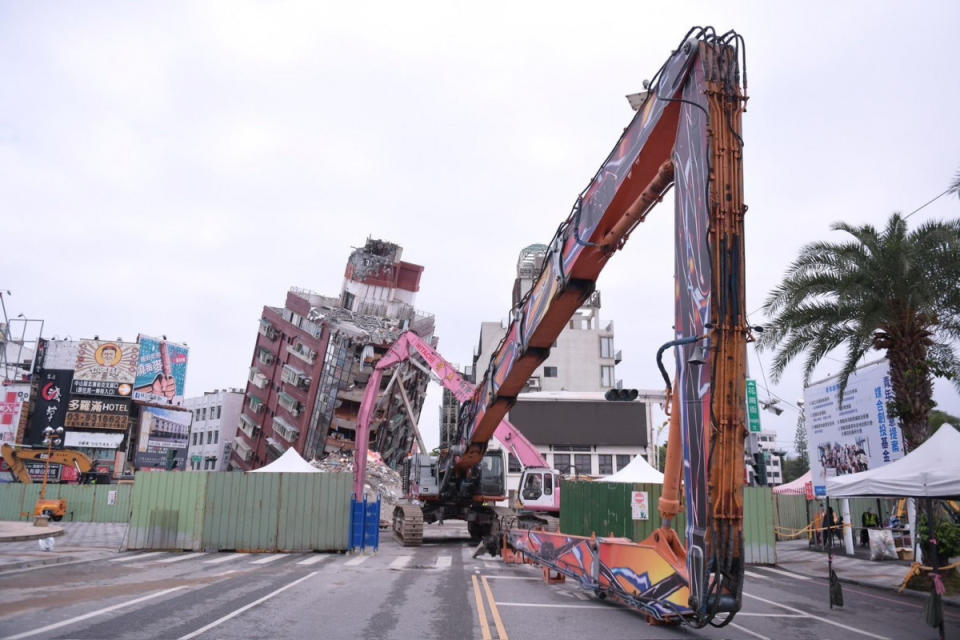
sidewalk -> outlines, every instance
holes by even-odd
[[[4,572],[44,565],[94,560],[115,555],[119,549],[128,527],[127,523],[109,523],[63,522],[44,529],[32,527],[32,523],[22,522],[0,522],[0,575]],[[41,537],[56,536],[53,551],[43,552],[36,537],[26,541],[7,541],[2,532],[18,530],[25,526],[41,533]],[[45,536],[42,535],[44,531],[50,532]],[[51,533],[57,529],[61,533]]]
[[[841,553],[833,553],[833,568],[841,581],[895,591],[899,589],[911,566],[911,562],[901,561],[873,561],[856,557],[847,556]],[[818,578],[828,579],[828,556],[823,551],[810,549],[806,539],[776,542],[777,566],[801,575]],[[960,607],[960,596],[945,596],[942,600],[947,604]],[[926,593],[904,589],[903,594],[926,597]]]

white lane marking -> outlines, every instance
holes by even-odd
[[[517,607],[553,608],[586,608],[605,609],[611,611],[630,611],[627,608],[611,607],[603,605],[555,604],[531,603],[505,602],[498,602],[494,603],[498,606]]]
[[[523,580],[536,581],[540,581],[543,579],[540,577],[526,576],[516,576],[494,575],[484,575],[489,580],[495,579],[502,580]]]
[[[389,568],[394,570],[398,570],[402,569],[408,565],[412,557],[413,556],[398,556],[394,561],[390,563]]]
[[[743,632],[755,637],[759,638],[762,640],[771,640],[770,638],[748,629],[736,623],[732,622],[731,621],[730,626],[738,629]]]
[[[772,579],[771,577],[762,575],[760,574],[744,570],[744,574],[749,577],[762,579],[767,580]]]
[[[768,567],[762,567],[762,570],[784,576],[789,577],[800,580],[810,580],[810,577],[787,571],[781,570],[776,569]]]
[[[238,570],[234,569],[230,570],[229,570],[214,574],[212,575],[215,577],[219,577],[224,576],[238,572]]]
[[[446,555],[442,555],[437,558],[436,563],[436,569],[444,569],[448,568],[452,566],[452,556]]]
[[[110,562],[125,562],[144,559],[145,558],[163,554],[164,552],[156,551],[158,552],[152,552],[139,554],[135,554],[119,558],[111,559]]]
[[[586,594],[579,592],[574,592],[575,597],[581,600],[589,600],[590,598]]]
[[[214,559],[208,560],[203,561],[204,564],[217,564],[240,558],[240,557],[249,556],[249,554],[243,553],[233,553],[231,554],[226,554],[220,557]]]
[[[344,563],[344,566],[357,566],[367,561],[371,556],[363,555],[354,558]]]
[[[317,574],[316,570],[309,574],[298,579],[234,611],[190,633],[180,637],[178,640],[189,640],[258,605],[286,590],[300,583]]]
[[[313,556],[304,560],[300,561],[295,564],[299,565],[306,566],[312,565],[319,562],[330,559],[333,556],[321,554],[314,554]]]
[[[267,555],[251,562],[250,564],[266,564],[278,560],[287,554],[270,554],[272,555]]]
[[[196,559],[207,554],[203,553],[186,553],[175,556],[171,558],[160,560],[155,560],[151,562],[164,563],[172,563],[190,559]]]
[[[120,603],[85,614],[56,623],[17,634],[5,637],[1,640],[17,640],[40,634],[69,625],[122,608],[165,595],[186,588],[185,586],[178,586],[125,602]]]
[[[810,618],[841,628],[880,640],[890,640],[889,637],[875,634],[830,620],[804,611],[799,609],[764,598],[743,592],[744,596],[797,613]]]

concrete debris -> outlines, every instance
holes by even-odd
[[[367,455],[366,480],[364,487],[364,492],[367,499],[375,501],[378,495],[382,498],[381,511],[381,522],[390,522],[395,505],[403,496],[403,490],[401,476],[394,470],[385,464],[380,454],[370,451]],[[354,459],[353,452],[339,454],[332,454],[321,460],[312,460],[311,465],[324,472],[354,472]]]

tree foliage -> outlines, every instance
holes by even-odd
[[[769,295],[763,308],[770,321],[758,342],[761,348],[775,349],[771,374],[778,381],[792,360],[803,355],[803,375],[805,385],[819,362],[834,349],[844,348],[846,357],[839,377],[841,399],[849,377],[869,350],[881,350],[889,360],[894,400],[890,409],[900,421],[908,447],[915,448],[929,436],[927,418],[933,406],[932,383],[936,376],[960,383],[960,361],[952,345],[960,336],[960,221],[927,222],[910,231],[903,216],[893,213],[882,231],[870,225],[855,227],[845,223],[835,223],[832,228],[850,235],[852,239],[842,243],[816,242],[804,246],[782,281]]]
[[[809,457],[807,433],[803,411],[798,417],[794,440],[794,451],[798,454],[798,458],[804,467],[809,468]]]

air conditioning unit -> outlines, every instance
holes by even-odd
[[[527,388],[533,390],[537,390],[541,389],[541,381],[539,377],[532,377],[528,379]]]

